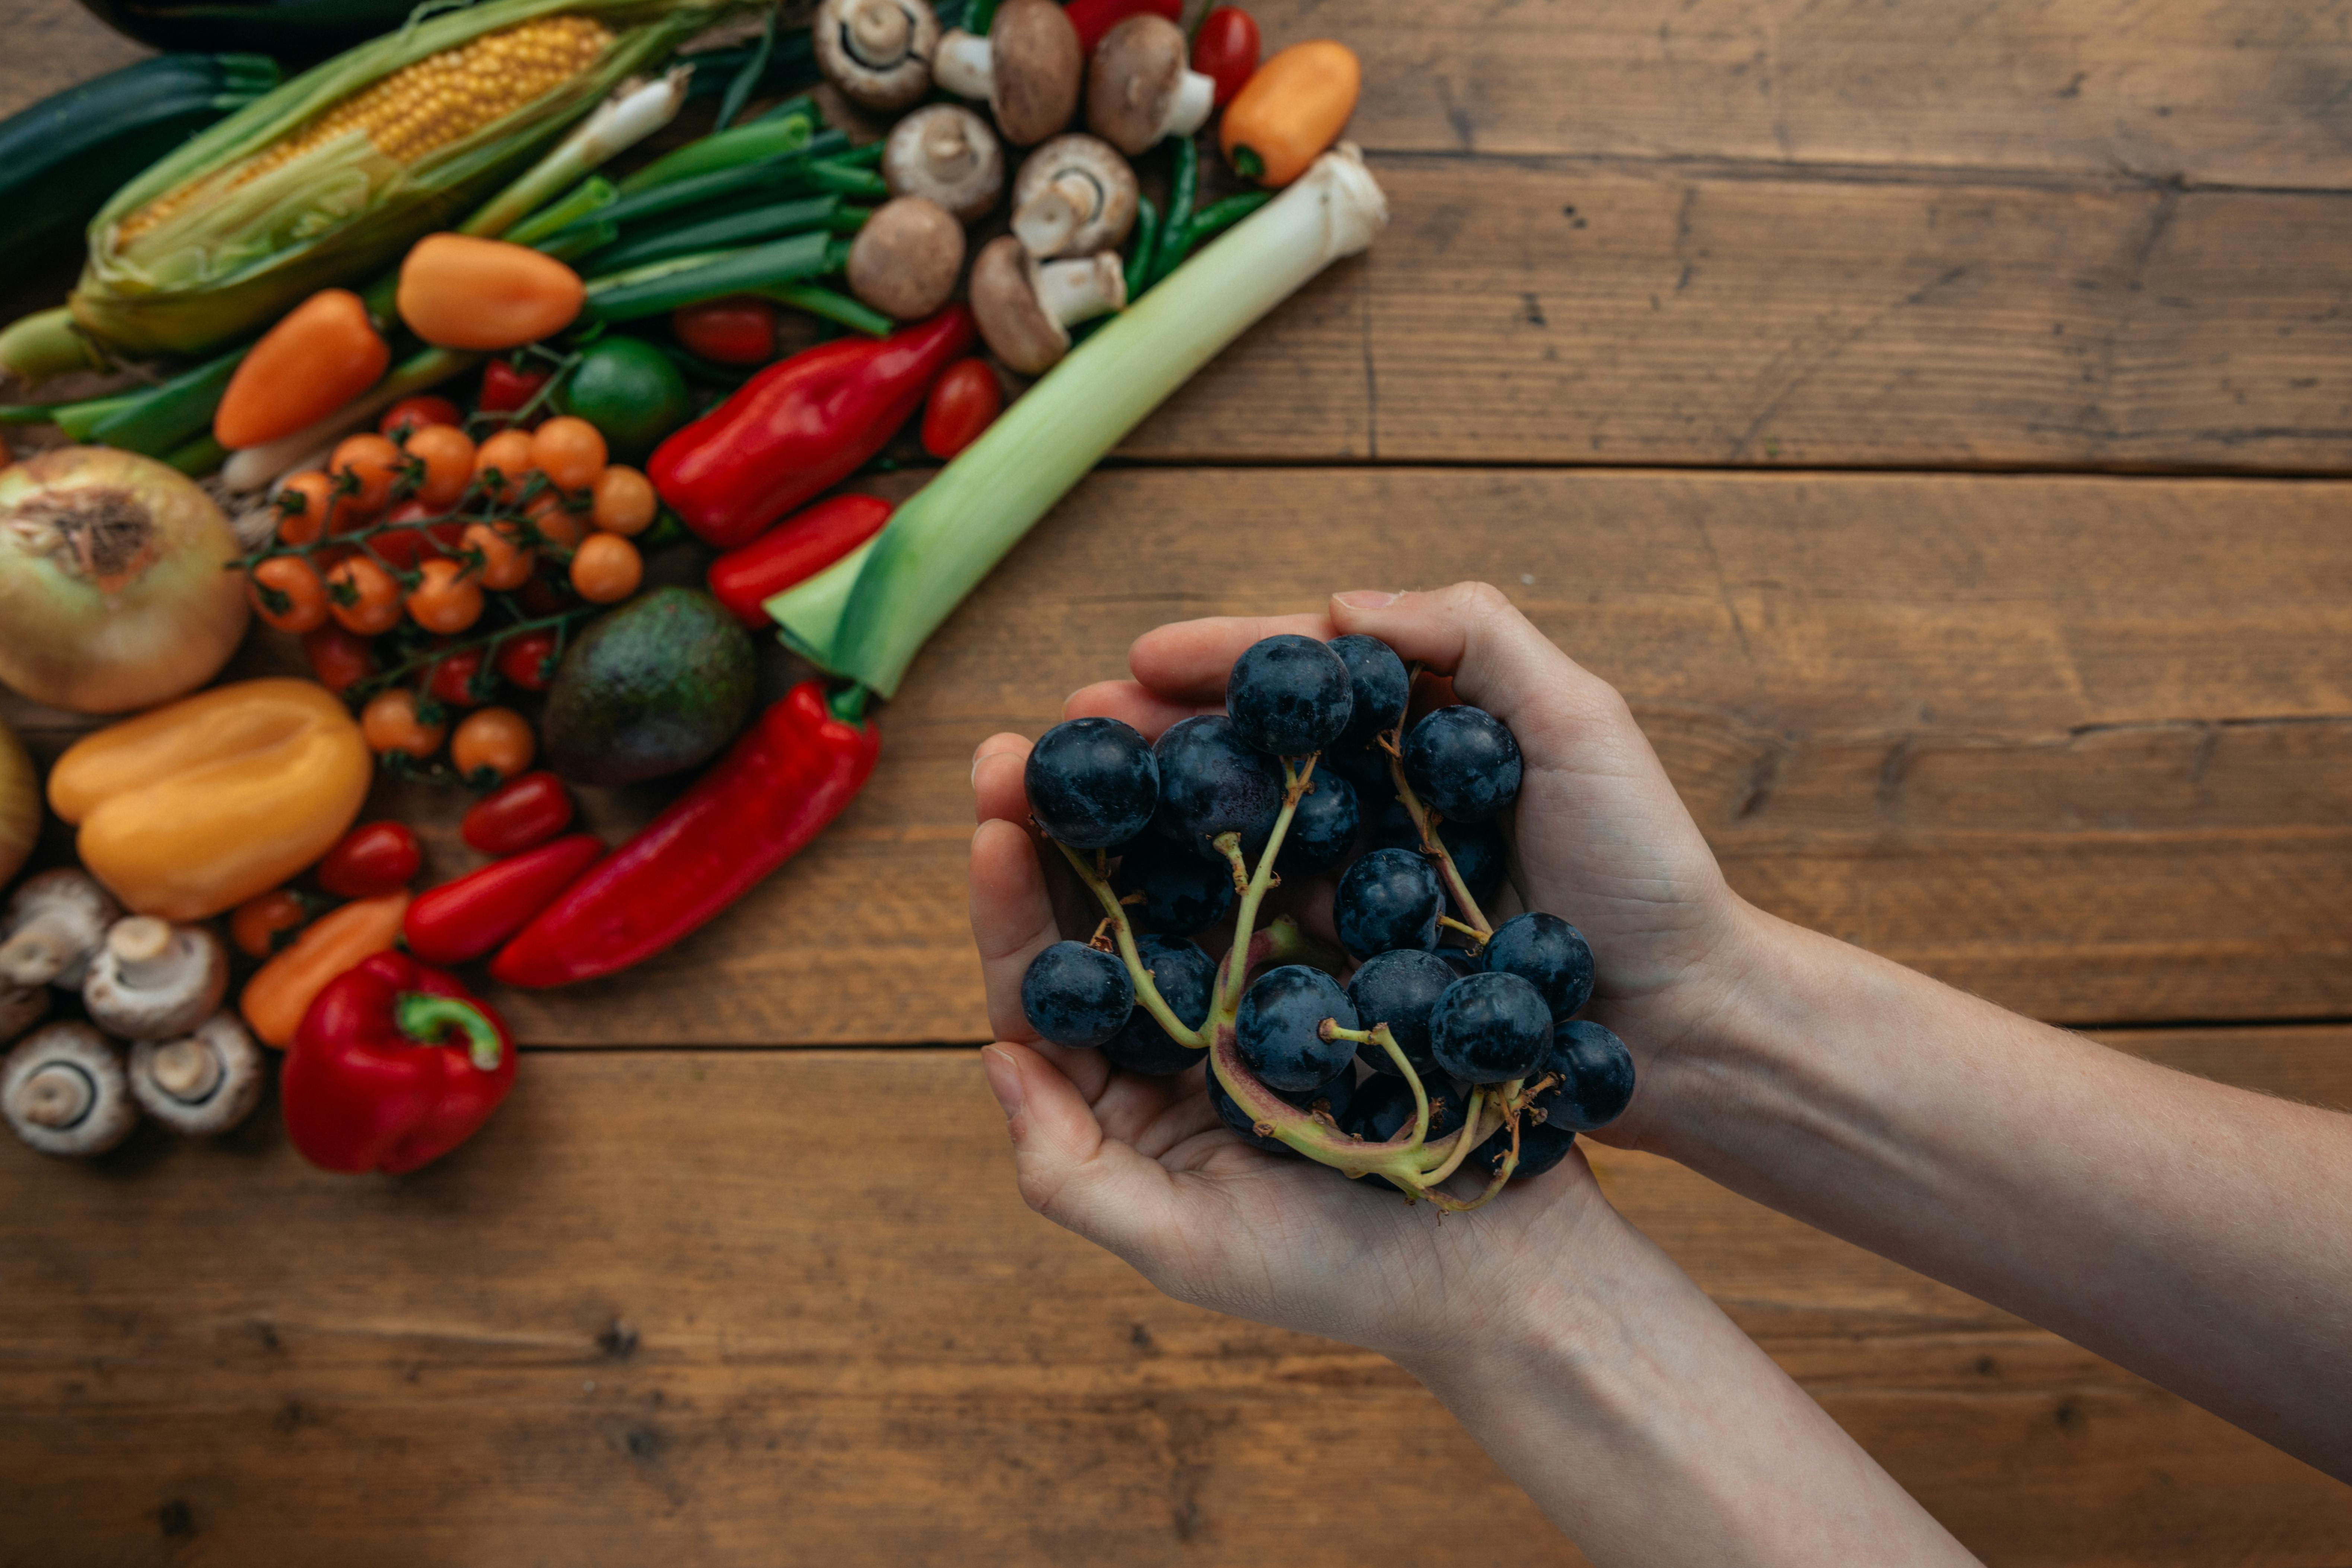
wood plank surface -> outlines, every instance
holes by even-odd
[[[152,1130],[95,1167],[0,1149],[10,1197],[0,1216],[0,1563],[301,1565],[992,1562],[1564,1562],[1569,1549],[1423,1391],[1377,1356],[1179,1307],[1114,1259],[1028,1214],[1015,1196],[1000,1119],[970,1051],[872,1053],[530,1053],[515,1098],[480,1138],[444,1163],[402,1182],[325,1177],[299,1163],[268,1112],[222,1143],[173,1143]],[[1992,1564],[2340,1564],[2352,1559],[2352,1511],[2339,1485],[2101,1361],[1962,1296],[1727,1194],[1663,1160],[1598,1150],[1603,1187],[1934,1511]],[[2352,1104],[2352,1030],[2168,1032],[2149,1054],[2266,1087]]]

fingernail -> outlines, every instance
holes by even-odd
[[[970,784],[975,791],[977,784],[977,766],[982,758],[982,752],[976,748],[971,760],[970,776]]]
[[[983,1064],[990,1086],[1009,1120],[1021,1110],[1025,1095],[1018,1063],[1005,1051],[992,1046],[983,1049]]]
[[[1393,604],[1401,595],[1394,593],[1368,590],[1345,592],[1335,595],[1338,602],[1351,608],[1367,610],[1382,608]]]

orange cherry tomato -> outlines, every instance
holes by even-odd
[[[604,437],[594,425],[575,416],[561,416],[544,422],[530,437],[531,463],[558,486],[569,491],[593,487],[606,464],[607,449]]]
[[[331,622],[302,636],[304,652],[317,680],[340,698],[354,683],[375,672],[375,661],[371,643]]]
[[[282,888],[253,897],[236,908],[230,918],[230,937],[239,951],[251,957],[264,960],[291,942],[308,919],[308,908],[300,897],[290,889]]]
[[[527,510],[527,521],[548,543],[557,548],[569,551],[578,546],[586,531],[586,523],[582,515],[570,508],[560,493],[550,491],[536,499]]]
[[[326,586],[312,564],[299,555],[278,555],[257,563],[248,573],[248,596],[257,616],[275,629],[297,633],[310,632],[327,622],[329,606]]]
[[[595,481],[592,520],[598,528],[618,534],[633,536],[642,531],[654,520],[659,503],[651,481],[639,469],[617,464],[607,467]]]
[[[420,580],[406,596],[408,615],[424,629],[446,636],[463,632],[478,619],[484,607],[482,586],[463,563],[447,558],[425,561],[419,568]]]
[[[424,426],[408,435],[404,447],[409,465],[406,479],[412,483],[415,500],[436,510],[446,510],[460,501],[473,478],[477,454],[475,442],[460,428],[447,423]]]
[[[312,543],[323,534],[333,501],[331,478],[322,470],[308,470],[287,477],[280,484],[272,499],[280,514],[276,531],[279,541],[290,546]]]
[[[384,412],[377,426],[379,433],[401,444],[406,437],[428,427],[462,426],[463,415],[452,400],[436,395],[413,395],[399,400]]]
[[[375,636],[391,629],[401,620],[401,595],[398,584],[389,571],[370,557],[360,555],[348,558],[331,568],[326,576],[330,613],[344,628],[362,636]]]
[[[477,447],[473,471],[479,476],[495,469],[501,483],[495,488],[494,493],[499,500],[509,501],[519,493],[529,474],[534,469],[530,434],[518,429],[505,429],[488,437]]]
[[[943,371],[929,391],[920,428],[920,443],[927,452],[944,460],[951,458],[972,442],[994,421],[1003,409],[1003,393],[987,361],[975,357],[955,362]]]
[[[465,528],[461,548],[478,557],[478,578],[484,587],[502,591],[516,589],[530,577],[535,560],[531,550],[517,542],[509,525],[494,526],[486,522],[474,522]]]
[[[394,484],[400,476],[404,459],[402,450],[387,438],[371,432],[350,436],[336,447],[329,466],[331,474],[352,473],[360,486],[352,499],[355,506],[372,510],[383,508],[390,499]]]
[[[617,602],[634,592],[643,579],[643,562],[638,551],[625,537],[600,531],[585,538],[577,547],[570,564],[570,580],[575,592],[591,603],[606,604]]]
[[[535,754],[536,738],[528,721],[511,708],[494,707],[477,710],[459,723],[451,742],[451,762],[464,779],[478,785],[500,783],[528,769]]]
[[[446,721],[436,719],[428,721],[423,713],[416,693],[405,688],[394,688],[378,694],[366,704],[361,713],[362,734],[372,750],[380,754],[397,752],[418,761],[430,756],[438,750],[446,732]]]

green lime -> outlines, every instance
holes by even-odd
[[[604,437],[614,458],[640,463],[666,436],[687,421],[691,411],[688,389],[680,371],[662,351],[643,340],[624,335],[607,335],[589,346],[559,395],[564,411],[589,420]]]

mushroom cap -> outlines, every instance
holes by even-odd
[[[1003,184],[1003,156],[998,139],[981,117],[958,105],[940,103],[917,110],[901,120],[890,133],[882,159],[882,172],[893,195],[919,197],[932,201],[963,222],[972,222],[993,206]]]
[[[1160,140],[1187,64],[1184,34],[1172,21],[1146,12],[1122,20],[1105,33],[1089,64],[1087,89],[1087,121],[1091,131],[1130,156],[1139,155]]]
[[[0,1111],[23,1142],[42,1152],[63,1156],[92,1156],[119,1145],[135,1126],[139,1112],[130,1092],[120,1050],[89,1024],[65,1020],[38,1029],[18,1043],[0,1066]]]
[[[1086,64],[1075,26],[1053,0],[1003,0],[988,32],[992,63],[992,106],[1001,132],[1013,146],[1030,146],[1065,129],[1076,112]]]
[[[854,102],[871,109],[897,110],[917,101],[930,89],[929,60],[940,35],[939,23],[925,0],[823,0],[812,23],[812,44],[819,71]]]
[[[852,247],[845,270],[853,293],[863,302],[899,321],[918,320],[938,311],[950,299],[963,260],[965,242],[962,227],[944,207],[923,197],[901,196],[886,203],[866,218]]]
[[[7,939],[0,943],[0,977],[22,984],[47,984],[75,989],[82,984],[88,961],[102,941],[106,930],[122,912],[118,902],[86,872],[77,868],[62,868],[36,874],[21,882],[9,902],[5,925]]]
[[[20,986],[0,978],[0,1045],[14,1039],[44,1017],[50,1004],[50,987],[41,984]]]
[[[141,1041],[131,1047],[127,1074],[130,1089],[138,1105],[158,1122],[177,1133],[198,1136],[224,1133],[240,1124],[257,1105],[268,1079],[262,1053],[235,1014],[216,1011],[191,1035],[169,1041]]]
[[[1132,228],[1138,211],[1139,186],[1131,167],[1108,142],[1080,132],[1058,136],[1038,146],[1024,162],[1014,182],[1013,200],[1017,230],[1020,212],[1066,174],[1076,172],[1091,182],[1098,196],[1092,216],[1081,222],[1050,255],[1074,256],[1118,247]]]
[[[173,926],[151,917],[135,916],[115,922],[89,964],[81,993],[93,1023],[121,1038],[152,1040],[183,1036],[218,1008],[227,983],[227,954],[219,938],[205,926]]]
[[[975,258],[970,282],[970,301],[980,333],[992,353],[1010,368],[1027,375],[1042,374],[1067,353],[1071,340],[1066,328],[1045,313],[1036,297],[1037,263],[1015,237],[1008,235],[991,241]]]

